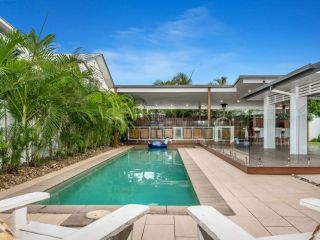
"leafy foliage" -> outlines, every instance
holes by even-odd
[[[312,120],[312,118],[316,117],[320,117],[320,100],[308,100],[308,119],[311,120]]]
[[[173,78],[171,79],[166,81],[158,80],[154,82],[154,85],[191,85],[192,83],[191,75],[190,78],[187,74],[180,72],[171,77]],[[190,110],[170,109],[172,110],[165,110],[164,113],[165,113],[167,117],[189,117],[193,115],[194,113],[194,111]]]
[[[120,135],[126,132],[128,127],[136,117],[135,103],[130,97],[123,95],[116,95],[112,92],[103,91],[99,87],[99,82],[95,77],[91,68],[87,66],[86,70],[81,70],[78,64],[85,64],[77,54],[67,55],[55,53],[54,42],[55,36],[50,34],[42,38],[33,30],[28,34],[24,35],[16,30],[0,36],[0,121],[5,123],[5,128],[0,131],[0,160],[2,171],[14,171],[19,167],[23,159],[28,165],[36,165],[44,158],[48,157],[52,158],[59,154],[72,154],[103,145],[107,145],[113,140],[113,132],[117,131]]]
[[[166,81],[158,80],[154,82],[154,85],[191,85],[192,83],[192,81],[191,77],[187,76],[187,74],[180,72],[178,73],[172,77],[172,79]]]
[[[209,81],[209,85],[214,85],[223,86],[228,85],[227,78],[228,77],[223,76],[222,77],[214,79],[210,82]]]

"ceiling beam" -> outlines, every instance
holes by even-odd
[[[275,93],[281,94],[284,95],[292,96],[294,94],[287,92],[275,89],[270,90]]]

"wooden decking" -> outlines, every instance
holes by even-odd
[[[299,174],[320,174],[320,165],[318,166],[311,165],[309,166],[284,166],[286,165],[280,166],[254,166],[246,165],[239,161],[237,161],[230,157],[212,148],[208,147],[204,145],[201,145],[203,148],[217,156],[221,159],[236,167],[244,172],[248,174],[265,174],[278,175]],[[280,155],[279,158],[281,157]]]

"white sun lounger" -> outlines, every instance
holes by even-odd
[[[26,205],[50,198],[50,194],[43,192],[34,192],[11,198],[0,201],[0,213],[9,210],[13,210],[13,230],[18,240],[54,240],[58,239],[67,240],[87,240],[118,239],[116,240],[132,239],[132,235],[133,223],[149,211],[149,207],[144,205],[129,204],[80,229],[69,228],[60,226],[31,221],[32,222],[27,222],[27,210]]]
[[[198,239],[203,240],[308,240],[312,237],[312,232],[293,234],[272,236],[256,238],[254,237],[242,228],[220,213],[212,207],[208,206],[194,206],[188,208],[188,213],[197,223],[199,232]],[[300,204],[315,210],[320,211],[320,199],[301,199]]]

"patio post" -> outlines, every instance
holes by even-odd
[[[207,102],[207,109],[208,115],[207,113],[208,119],[207,119],[208,121],[208,127],[210,126],[211,118],[211,87],[208,87]]]
[[[114,133],[112,134],[114,134],[113,139],[113,146],[116,147],[118,146],[118,133],[117,129],[114,129]],[[114,94],[117,95],[118,95],[118,93],[117,88],[114,88]]]
[[[269,104],[269,97],[265,97],[264,100],[264,144],[264,148],[269,149],[275,149],[275,129],[276,131],[275,124],[276,126],[275,118],[276,114],[275,113],[275,104]]]
[[[299,88],[295,87],[293,93],[290,97],[290,154],[297,154],[306,155],[308,152],[308,143],[307,134],[308,130],[307,111],[307,97],[298,97],[298,89]]]

